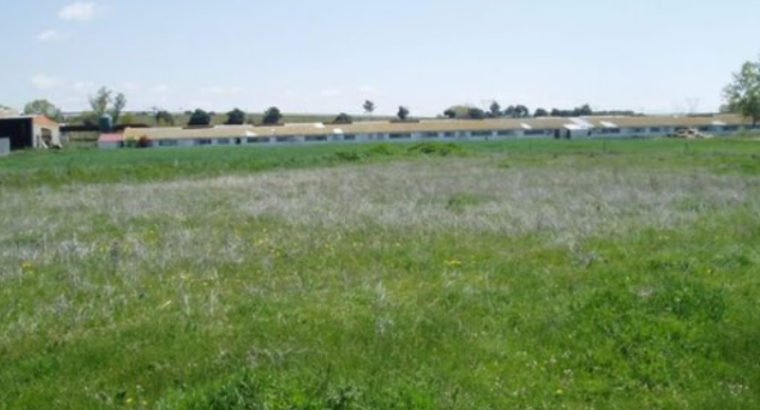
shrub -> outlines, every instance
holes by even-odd
[[[334,157],[339,160],[342,161],[354,162],[362,160],[364,157],[363,155],[355,151],[342,151],[334,153]]]
[[[141,136],[137,141],[137,148],[147,148],[151,146],[151,140],[146,136]]]
[[[454,154],[460,154],[464,152],[461,146],[449,143],[429,142],[415,144],[408,149],[409,153],[419,153],[429,155],[448,156]]]
[[[379,144],[369,149],[368,154],[375,156],[391,156],[399,154],[400,150],[397,146],[393,146],[389,144]]]

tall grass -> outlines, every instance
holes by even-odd
[[[335,158],[334,151],[317,151],[314,164],[251,173],[209,157],[210,175],[149,177],[130,181],[107,174],[99,181],[85,171],[68,183],[6,184],[0,193],[0,408],[642,408],[752,408],[760,405],[760,356],[757,299],[760,294],[760,180],[753,170],[754,148],[716,145],[700,154],[652,145],[625,149],[603,155],[567,145],[567,151],[523,152],[524,145],[499,153],[466,146],[467,156],[430,157],[395,148],[382,156],[357,149],[357,158]],[[15,175],[42,175],[44,158],[11,158]],[[148,161],[188,161],[196,152],[147,154]],[[130,153],[109,158],[134,173],[143,163]]]

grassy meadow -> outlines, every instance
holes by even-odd
[[[259,148],[204,148],[104,151],[80,149],[16,153],[0,162],[0,408],[271,409],[535,409],[640,408],[749,409],[760,405],[760,140],[519,141],[450,144],[334,145]]]

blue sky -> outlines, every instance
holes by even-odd
[[[466,103],[481,106],[496,98],[502,105],[521,103],[531,106],[568,108],[588,102],[595,108],[623,108],[655,113],[716,110],[721,102],[721,90],[742,62],[760,56],[759,0],[638,0],[516,1],[504,0],[266,1],[244,0],[128,0],[3,0],[0,6],[2,62],[0,66],[0,103],[18,108],[34,98],[48,98],[67,111],[87,108],[87,96],[103,85],[126,94],[132,111],[156,106],[172,110],[200,107],[220,111],[237,107],[258,112],[273,104],[288,112],[360,112],[364,99],[375,100],[379,113],[394,113],[399,104],[410,106],[413,114],[440,114],[449,105]]]

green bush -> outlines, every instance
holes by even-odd
[[[428,155],[447,156],[455,154],[461,154],[465,151],[461,146],[451,143],[429,142],[423,142],[425,143],[416,144],[408,148],[408,152],[413,153],[418,153]]]
[[[334,153],[334,157],[340,161],[352,162],[356,162],[361,160],[365,158],[365,156],[355,151],[342,151]]]

